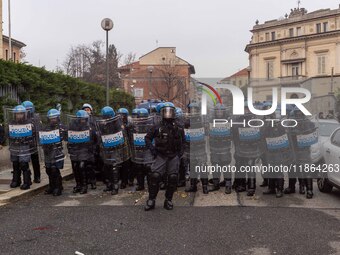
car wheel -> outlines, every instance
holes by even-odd
[[[324,177],[317,179],[317,184],[320,191],[321,192],[326,193],[330,193],[332,191],[333,187],[330,183],[329,184],[328,178]]]

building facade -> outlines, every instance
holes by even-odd
[[[340,75],[340,5],[339,8],[334,10],[326,9],[319,10],[309,13],[303,8],[296,8],[291,10],[290,15],[286,14],[283,19],[267,21],[261,24],[257,21],[252,30],[252,37],[250,43],[246,46],[245,50],[249,55],[250,85],[254,90],[254,97],[258,100],[262,101],[271,99],[272,89],[274,87],[299,86],[303,87],[312,85],[311,91],[313,97],[319,98],[334,92],[340,87],[340,84],[330,82]],[[328,83],[323,79],[317,79],[321,77],[328,78]],[[324,81],[319,84],[318,80]]]
[[[0,39],[2,38],[3,34],[3,15],[2,13],[3,9],[2,11],[3,6],[2,5],[2,0],[0,0]],[[0,41],[0,59],[4,58],[3,57],[3,43],[1,39]]]
[[[21,62],[21,49],[26,46],[24,43],[19,41],[12,38],[11,42],[12,48],[12,56],[11,60],[14,62],[18,63]],[[3,55],[2,55],[4,60],[10,60],[9,51],[9,37],[3,35]]]
[[[135,96],[136,104],[140,103],[142,100],[157,99],[174,102],[178,106],[184,107],[189,100],[190,91],[192,86],[190,86],[191,75],[195,73],[194,66],[177,56],[175,47],[160,47],[144,55],[137,61],[119,68],[120,75],[122,82],[125,91],[131,93]]]

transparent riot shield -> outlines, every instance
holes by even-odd
[[[126,161],[130,158],[130,151],[128,139],[127,131],[124,126],[120,115],[113,118],[107,119],[96,120],[96,125],[97,129],[100,139],[101,149],[101,153],[105,164],[119,164]]]
[[[261,157],[264,153],[264,127],[256,127],[256,120],[252,124],[253,126],[246,125],[233,125],[232,131],[233,135],[233,139],[235,147],[235,154],[239,157],[251,159],[257,159]]]
[[[66,129],[61,122],[60,117],[49,119],[45,117],[40,118],[40,123],[38,127],[38,143],[40,148],[42,149],[43,153],[42,153],[45,164],[54,164],[60,162],[64,160],[65,156],[63,152],[63,141],[66,137]]]
[[[9,141],[9,149],[12,156],[24,157],[28,157],[37,151],[36,134],[36,128],[33,123],[28,111],[24,112],[17,112],[13,109],[5,109],[6,123]]]
[[[312,121],[312,118],[304,117],[299,119],[295,119],[297,126],[295,127],[288,128],[289,135],[292,141],[294,155],[296,164],[309,164],[313,163],[313,159],[312,150],[321,150],[321,149],[318,143],[319,137],[318,127],[317,123]]]
[[[155,116],[149,116],[151,117],[143,118],[137,118],[133,119],[131,129],[131,152],[132,154],[131,161],[138,164],[149,164],[153,163],[154,159],[150,151],[146,146],[145,139],[145,137],[148,131],[154,126],[155,122]]]
[[[92,131],[90,127],[90,123],[89,118],[83,118],[69,115],[67,118],[68,122],[67,127],[68,131],[67,134],[68,146],[67,144],[69,154],[72,161],[86,161],[93,157],[93,138]]]

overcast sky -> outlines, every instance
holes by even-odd
[[[114,43],[122,55],[132,51],[139,57],[155,48],[158,39],[158,46],[177,46],[177,55],[194,65],[196,70],[196,77],[226,77],[248,65],[248,57],[244,50],[251,37],[250,30],[258,18],[261,24],[267,20],[277,19],[290,12],[291,8],[297,7],[297,0],[239,0],[235,1],[227,0],[11,0],[12,14],[12,37],[26,43],[27,61],[34,65],[46,66],[50,70],[54,69],[63,62],[69,49],[73,45],[90,43],[96,40],[105,40],[105,34],[100,25],[102,18],[109,17],[114,21],[115,27],[110,33],[110,43]],[[302,0],[301,5],[309,11],[325,8],[335,9],[339,7],[340,0]],[[3,16],[4,34],[8,35],[8,19],[7,0],[3,0]]]

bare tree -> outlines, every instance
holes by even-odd
[[[136,53],[130,52],[125,56],[123,63],[123,65],[128,65],[134,62],[135,62],[136,58]]]
[[[186,77],[180,74],[180,67],[176,61],[172,60],[166,62],[161,66],[156,68],[160,75],[159,82],[152,87],[152,89],[157,98],[167,101],[171,101],[172,102],[177,101],[178,103],[182,102],[185,94],[186,86]]]
[[[105,50],[103,50],[104,43],[101,41],[96,41],[89,45],[79,45],[71,48],[69,53],[66,58],[63,65],[65,71],[68,75],[79,78],[87,82],[95,83],[105,85],[106,83],[106,55]],[[121,59],[121,55],[116,49],[115,45],[109,45],[108,57],[110,74],[109,83],[110,81],[110,87],[120,87],[121,84],[118,72],[118,63]]]

